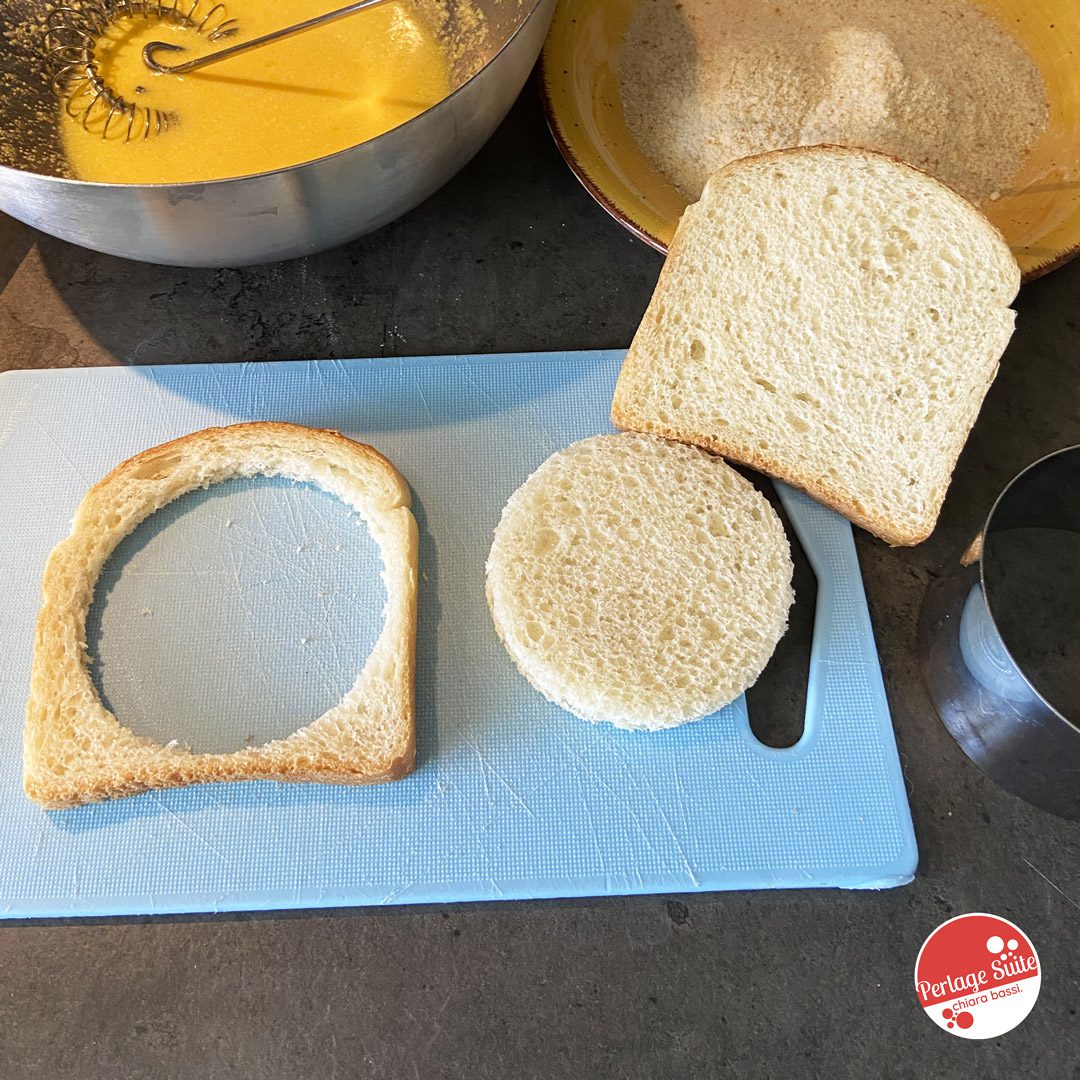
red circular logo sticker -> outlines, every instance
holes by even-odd
[[[939,926],[925,941],[915,963],[915,988],[920,1003],[933,1021],[940,1027],[963,1039],[993,1039],[1015,1028],[1027,1017],[1037,1000],[1041,979],[1038,956],[1030,940],[1015,924],[991,914],[973,913],[956,917]]]

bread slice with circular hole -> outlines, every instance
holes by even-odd
[[[694,447],[639,434],[597,436],[571,445],[546,460],[507,501],[487,561],[487,595],[496,630],[521,673],[548,699],[585,719],[633,729],[660,730],[705,716],[731,702],[758,678],[785,630],[793,597],[791,552],[781,521],[764,496],[718,457]]]
[[[955,465],[1013,331],[1014,313],[1009,306],[1020,286],[1020,271],[1001,235],[977,209],[937,180],[884,155],[836,147],[814,147],[774,152],[734,162],[718,171],[682,217],[655,292],[626,357],[614,395],[612,416],[615,426],[692,442],[794,484],[893,545],[912,545],[928,537],[935,524]]]
[[[262,422],[206,429],[147,450],[125,461],[87,492],[75,514],[70,535],[58,544],[47,559],[35,635],[30,692],[24,730],[24,789],[30,798],[47,807],[56,808],[197,782],[259,779],[357,784],[396,780],[411,771],[414,761],[414,674],[418,537],[407,483],[380,453],[335,432],[282,423]],[[387,599],[382,630],[354,685],[336,705],[286,738],[229,753],[197,753],[136,735],[103,705],[88,671],[86,620],[97,579],[115,546],[149,515],[185,493],[231,478],[276,475],[314,484],[340,498],[364,520],[381,552]]]

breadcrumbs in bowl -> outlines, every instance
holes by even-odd
[[[719,0],[562,0],[543,54],[543,91],[552,129],[570,166],[611,214],[662,251],[666,249],[683,208],[698,196],[707,176],[733,159],[786,146],[831,143],[864,147],[897,156],[938,177],[976,203],[1005,235],[1026,276],[1036,276],[1070,257],[1080,244],[1080,9],[1072,0]]]

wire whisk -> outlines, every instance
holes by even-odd
[[[103,121],[101,137],[106,139],[114,122],[127,125],[122,129],[124,141],[147,138],[165,132],[177,118],[167,111],[128,100],[107,83],[102,74],[96,53],[97,43],[112,23],[121,18],[153,19],[190,29],[214,42],[230,37],[238,31],[237,21],[229,17],[224,4],[216,1],[203,12],[199,10],[211,0],[195,0],[182,6],[179,0],[85,0],[77,5],[62,4],[49,10],[44,37],[46,61],[54,91],[63,99],[65,110],[87,130],[99,120]]]

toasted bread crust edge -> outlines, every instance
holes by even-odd
[[[866,514],[853,504],[849,493],[792,470],[786,470],[773,459],[713,437],[694,434],[625,413],[613,405],[611,415],[613,424],[622,430],[643,432],[705,448],[729,461],[733,461],[798,488],[818,502],[842,515],[854,524],[863,528],[892,546],[913,546],[927,539],[933,530],[943,499],[939,501],[932,522],[917,531],[898,529],[893,524]]]
[[[291,770],[287,771],[237,765],[212,769],[196,755],[191,755],[192,760],[199,764],[192,768],[129,769],[97,782],[75,786],[56,782],[46,783],[30,780],[24,784],[25,795],[46,809],[65,809],[151,791],[187,786],[198,783],[251,781],[256,780],[360,786],[396,781],[410,774],[415,767],[415,742],[411,741],[409,747],[393,760],[380,773],[354,773],[329,769]],[[206,756],[228,757],[232,755],[223,754]]]
[[[385,514],[405,514],[407,549],[404,560],[408,578],[403,584],[406,632],[397,644],[403,677],[397,689],[402,699],[402,726],[405,736],[378,770],[371,771],[342,759],[333,763],[310,760],[301,752],[283,769],[276,752],[315,723],[315,719],[289,736],[254,747],[223,753],[195,753],[182,748],[166,747],[150,738],[137,738],[139,745],[161,752],[152,762],[96,762],[98,777],[69,780],[30,766],[28,745],[32,725],[48,722],[34,711],[49,695],[36,644],[24,733],[23,787],[27,797],[48,809],[61,809],[154,790],[207,782],[258,780],[365,785],[402,779],[415,768],[415,661],[418,572],[418,528],[410,509],[411,493],[407,483],[385,455],[334,430],[311,428],[280,421],[257,421],[203,429],[150,448],[123,461],[88,490],[77,508],[72,533],[57,545],[46,564],[42,584],[43,603],[35,627],[35,643],[50,615],[48,588],[57,569],[52,559],[77,534],[79,513],[91,500],[102,499],[118,480],[177,451],[197,446],[203,448],[223,439],[268,438],[291,442],[295,451],[309,453],[320,445],[362,457],[385,474],[395,491]],[[85,629],[86,607],[74,615]],[[111,538],[113,551],[126,533]],[[86,671],[85,659],[78,665]],[[104,710],[121,727],[120,721]]]

